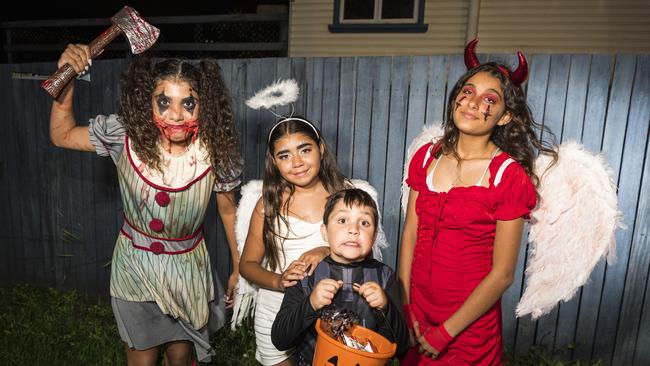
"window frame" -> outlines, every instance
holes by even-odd
[[[345,0],[334,0],[333,22],[328,26],[330,33],[425,33],[428,29],[428,25],[424,23],[424,10],[425,0],[414,0],[414,14],[413,18],[388,19],[380,19],[382,8],[382,0],[374,0],[375,6],[373,19],[359,19],[347,20],[343,19]]]

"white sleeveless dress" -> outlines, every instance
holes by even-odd
[[[260,288],[257,295],[254,319],[254,325],[256,336],[256,359],[263,365],[274,365],[290,357],[293,351],[278,351],[271,342],[271,330],[273,322],[283,300],[284,292],[276,291]],[[288,238],[283,242],[284,258],[280,252],[280,268],[274,272],[281,273],[290,264],[304,253],[314,248],[328,245],[321,236],[320,229],[322,222],[311,223],[289,216],[288,220],[290,227],[288,234],[286,227],[279,233]]]

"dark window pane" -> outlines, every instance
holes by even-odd
[[[344,0],[344,19],[373,19],[374,15],[374,8],[375,0]]]
[[[414,6],[415,0],[383,0],[382,5],[382,19],[410,19],[414,17]]]

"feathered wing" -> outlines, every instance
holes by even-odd
[[[405,182],[408,176],[408,169],[413,156],[418,149],[428,143],[437,141],[443,136],[444,131],[441,123],[432,123],[432,124],[424,126],[423,131],[412,141],[407,150],[407,158],[404,165],[403,176],[401,190],[401,198],[402,210],[405,216],[407,208],[410,188]]]
[[[578,289],[585,284],[597,263],[604,256],[611,265],[615,260],[615,232],[618,227],[623,227],[621,214],[618,209],[616,187],[612,178],[612,172],[602,157],[588,152],[578,142],[566,142],[557,149],[559,158],[556,164],[547,170],[552,158],[540,154],[535,163],[536,174],[541,178],[539,190],[540,201],[531,214],[531,222],[529,236],[531,256],[526,272],[526,288],[516,308],[517,318],[530,313],[534,319],[551,311],[559,301],[567,301],[573,297]]]
[[[378,212],[379,216],[379,221],[378,225],[376,238],[372,248],[373,252],[373,258],[379,261],[383,260],[382,248],[383,249],[390,247],[381,223],[381,212]],[[356,188],[361,189],[368,193],[373,199],[378,207],[377,193],[374,187],[364,180],[355,179],[351,179],[352,185]]]
[[[241,198],[236,212],[235,233],[238,250],[240,258],[244,247],[252,214],[255,207],[262,194],[262,180],[253,180],[241,187]],[[234,329],[253,313],[255,306],[255,302],[257,295],[257,287],[246,280],[240,274],[239,279],[238,287],[236,291],[232,317],[231,328]]]

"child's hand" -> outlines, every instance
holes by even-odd
[[[370,281],[360,285],[354,284],[353,288],[365,299],[372,308],[385,309],[388,300],[383,290],[377,282]]]
[[[234,301],[238,285],[239,277],[239,271],[234,271],[229,277],[227,290],[225,296],[225,301],[226,309],[231,309],[234,305]]]
[[[314,310],[319,310],[324,307],[331,304],[334,297],[344,282],[331,279],[323,279],[315,286],[309,298],[310,304]]]
[[[305,275],[305,271],[306,267],[305,263],[297,260],[291,263],[283,272],[281,276],[281,283],[282,289],[293,286],[299,281],[303,279]]]
[[[326,245],[321,247],[314,248],[302,254],[298,259],[298,261],[304,262],[309,270],[308,275],[312,275],[316,267],[326,256],[330,254],[330,249]]]

